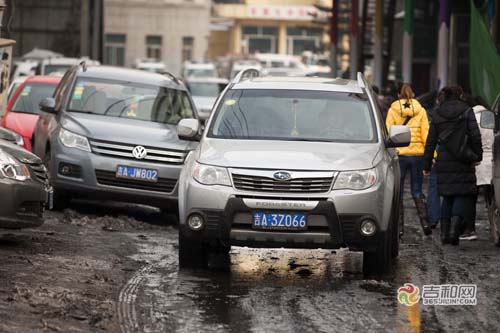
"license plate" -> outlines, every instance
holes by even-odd
[[[157,170],[141,168],[119,165],[116,172],[116,178],[123,178],[132,179],[151,182],[158,182],[158,172]]]
[[[253,217],[253,228],[256,229],[283,230],[307,230],[307,218],[306,214],[286,213],[274,213],[254,212]]]

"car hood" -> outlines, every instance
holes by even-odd
[[[4,140],[0,140],[0,149],[6,152],[12,156],[19,161],[26,164],[40,164],[42,163],[41,159],[34,154],[17,145]]]
[[[39,120],[39,115],[35,114],[15,112],[10,112],[5,116],[4,121],[5,127],[12,130],[16,132],[24,137],[31,138],[35,128],[38,118]]]
[[[171,125],[123,118],[81,113],[72,113],[66,112],[62,114],[61,125],[65,129],[92,139],[135,145],[140,145],[178,150],[191,150],[196,147],[193,142],[183,141],[178,138],[177,130],[175,125]]]
[[[208,97],[196,96],[192,96],[193,100],[196,107],[198,111],[211,111],[212,108],[216,100],[216,97]]]
[[[373,167],[375,158],[379,150],[379,144],[358,144],[288,141],[263,141],[204,139],[199,148],[198,162],[202,163],[226,167],[238,168],[300,170],[330,171],[335,170],[359,170]]]

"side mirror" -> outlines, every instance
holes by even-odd
[[[401,147],[405,147],[409,145],[411,141],[411,133],[410,129],[406,126],[402,125],[394,125],[390,127],[389,139],[385,145],[389,148]]]
[[[177,127],[178,137],[182,140],[193,141],[197,141],[198,139],[199,132],[200,128],[200,123],[198,119],[194,119],[191,118],[187,119],[183,119],[178,123]]]
[[[40,109],[45,112],[54,114],[56,113],[55,106],[55,99],[50,97],[49,97],[42,99],[39,104]]]
[[[495,115],[492,111],[484,110],[486,111],[482,111],[480,115],[480,127],[486,129],[495,129]]]

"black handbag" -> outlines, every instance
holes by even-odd
[[[454,126],[444,131],[439,134],[439,141],[442,146],[451,153],[460,161],[467,163],[474,163],[479,161],[479,157],[470,146],[469,141],[470,142],[467,124],[468,116],[468,112],[472,112],[472,108],[469,108],[459,116],[455,122]]]

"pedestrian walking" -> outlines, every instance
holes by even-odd
[[[483,158],[479,165],[476,166],[476,180],[477,190],[474,202],[472,214],[473,218],[470,219],[468,224],[464,224],[462,234],[461,232],[460,240],[476,240],[477,236],[475,228],[476,212],[477,201],[479,194],[483,194],[486,205],[491,204],[492,194],[491,184],[492,176],[492,170],[493,150],[494,134],[492,129],[486,129],[479,126],[481,137],[483,152]],[[479,96],[474,97],[468,96],[465,101],[471,106],[476,118],[477,123],[480,124],[481,114],[482,112],[487,110],[485,101]]]
[[[431,170],[430,175],[428,178],[427,208],[428,223],[432,229],[436,228],[440,220],[441,216],[441,201],[440,197],[438,193],[437,184],[437,174],[434,165]],[[437,105],[433,104],[427,109],[427,115],[430,123],[432,123],[433,114],[437,111]],[[439,149],[437,146],[436,152],[434,157],[437,157],[437,153]],[[437,96],[434,96],[435,100],[437,100]]]
[[[398,99],[392,103],[387,115],[386,125],[389,130],[392,125],[405,125],[409,127],[411,131],[411,144],[407,147],[398,148],[399,161],[401,174],[400,183],[401,189],[400,212],[400,223],[402,228],[404,225],[404,207],[403,203],[404,189],[406,174],[409,173],[411,182],[411,192],[417,211],[421,226],[425,235],[430,235],[432,232],[427,220],[427,211],[425,197],[422,191],[423,177],[422,173],[423,167],[423,158],[429,127],[426,111],[414,97],[413,90],[409,84],[403,84],[398,95]]]
[[[441,210],[441,243],[446,244],[458,245],[461,225],[464,221],[468,225],[473,217],[473,207],[477,191],[475,165],[481,161],[483,152],[481,141],[481,136],[473,110],[463,100],[463,89],[458,86],[451,86],[442,89],[438,97],[438,108],[433,116],[425,148],[424,161],[424,174],[429,176],[433,161],[436,147],[439,143],[439,150],[435,164],[437,174],[438,192],[443,198]]]

